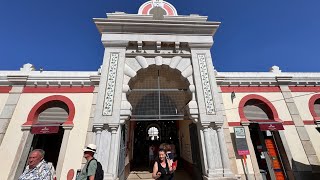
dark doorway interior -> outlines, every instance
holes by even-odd
[[[276,178],[277,179],[287,179],[287,175],[285,170],[285,166],[287,163],[287,159],[278,131],[261,131],[257,123],[253,123],[249,125],[251,139],[253,144],[256,156],[260,171],[264,179],[269,180]]]
[[[55,168],[56,168],[58,160],[60,149],[63,137],[64,132],[63,128],[60,127],[58,133],[50,134],[35,134],[33,140],[32,145],[30,151],[31,151],[34,149],[42,149],[45,151],[45,155],[44,159],[48,162],[51,162]]]
[[[191,172],[192,172],[191,174],[194,180],[195,179],[201,179],[202,177],[202,169],[200,153],[198,136],[198,132],[197,125],[193,123],[189,125],[190,138],[192,154],[193,163]],[[190,171],[189,172],[190,174]]]
[[[178,134],[177,121],[139,121],[137,122],[133,122],[137,124],[136,125],[134,131],[134,141],[133,158],[133,162],[131,170],[150,170],[149,157],[149,147],[154,144],[156,153],[161,143],[175,144],[176,153],[179,159],[179,138]],[[159,138],[157,139],[151,140],[149,137],[148,130],[148,126],[153,127],[153,125],[155,125],[160,128],[159,129]],[[156,154],[154,155],[157,156]]]

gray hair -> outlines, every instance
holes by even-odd
[[[45,155],[45,151],[41,149],[34,149],[34,151],[33,149],[31,153],[35,152],[39,152],[39,154],[40,154],[42,159],[43,159]]]

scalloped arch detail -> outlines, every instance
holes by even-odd
[[[183,62],[183,58],[180,56],[176,56],[172,58],[171,59],[169,63],[165,63],[163,57],[159,56],[154,57],[154,61],[150,61],[150,64],[148,64],[147,60],[145,57],[141,56],[136,56],[135,59],[140,66],[140,67],[135,69],[131,68],[129,64],[125,63],[124,73],[127,77],[128,76],[124,82],[123,85],[127,85],[131,78],[135,77],[140,69],[144,69],[149,67],[151,65],[155,65],[159,66],[164,65],[169,65],[170,68],[178,70],[184,78],[186,78],[190,85],[193,85],[193,81],[192,80],[191,82],[189,77],[192,76],[193,72],[193,68],[190,62],[188,61]],[[180,68],[184,62],[185,63],[185,67],[184,68]]]
[[[149,67],[150,65],[154,65],[158,66],[167,65],[172,69],[178,70],[181,74],[182,77],[186,78],[186,79],[189,83],[189,89],[191,86],[191,92],[194,93],[194,84],[192,76],[193,74],[193,68],[189,58],[189,60],[184,59],[180,56],[176,56],[171,58],[172,59],[167,59],[160,56],[156,56],[155,58],[151,60],[146,61],[148,60],[144,57],[142,56],[137,56],[134,58],[130,59],[130,61],[126,60],[125,65],[124,71],[123,88],[122,94],[121,115],[128,118],[131,114],[132,107],[130,102],[127,99],[125,94],[130,90],[129,85],[130,80],[136,76],[138,71],[141,69],[145,69]],[[195,112],[199,112],[197,110],[197,104],[195,100],[194,99],[190,101],[191,103],[191,108],[196,109]]]

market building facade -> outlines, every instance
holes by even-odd
[[[214,42],[214,36],[221,22],[209,22],[206,16],[194,15],[185,16],[179,15],[173,5],[165,1],[157,0],[144,3],[140,8],[138,14],[127,14],[122,12],[108,13],[106,18],[93,19],[101,35],[101,40],[105,49],[101,69],[92,72],[50,71],[36,71],[31,64],[26,64],[18,71],[0,71],[0,157],[4,165],[1,169],[0,179],[17,179],[24,169],[29,151],[38,147],[46,150],[46,159],[54,164],[58,179],[65,179],[67,172],[71,169],[80,169],[84,162],[82,148],[89,143],[95,143],[98,147],[96,157],[104,167],[105,179],[126,179],[132,170],[148,165],[148,147],[155,142],[173,144],[182,169],[190,173],[193,179],[313,179],[320,176],[320,136],[317,130],[320,119],[320,73],[284,73],[276,66],[272,67],[269,72],[218,72],[214,68],[210,50]]]

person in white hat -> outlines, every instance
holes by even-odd
[[[90,180],[94,180],[95,175],[97,167],[97,161],[93,158],[94,154],[96,151],[96,145],[94,144],[88,144],[83,150],[84,152],[84,156],[83,156],[87,161],[85,165],[81,171],[79,175],[76,179],[79,180],[85,180],[89,179]]]

